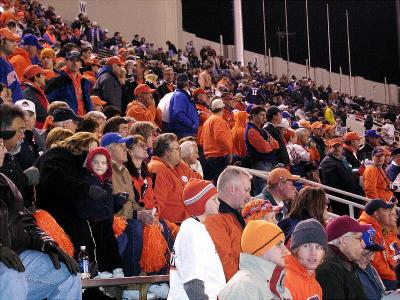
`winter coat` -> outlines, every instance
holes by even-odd
[[[369,300],[377,300],[382,298],[385,294],[385,287],[377,272],[374,267],[372,267],[370,263],[366,268],[365,270],[364,270],[359,267],[356,268],[356,272],[359,278],[364,290],[365,295],[367,296]]]
[[[256,256],[244,253],[240,253],[240,269],[232,278],[222,290],[218,297],[221,300],[240,300],[247,299],[249,300],[292,299],[291,295],[289,290],[283,286],[285,273],[283,269],[268,261]],[[272,290],[276,291],[275,294]]]
[[[383,234],[381,226],[377,220],[369,215],[364,211],[361,215],[359,219],[360,224],[370,224],[374,229],[376,233],[375,238],[376,243],[384,246],[386,250],[375,252],[374,258],[372,264],[378,273],[380,277],[384,280],[396,280],[396,276],[394,271],[387,258],[388,257],[389,247],[391,245],[386,245]]]
[[[245,142],[244,134],[247,121],[248,114],[244,111],[242,111],[234,113],[235,124],[231,131],[232,132],[233,144],[233,153],[237,155],[242,158],[246,156],[247,152]]]
[[[45,91],[49,102],[58,101],[63,101],[67,103],[72,110],[76,113],[78,112],[78,102],[74,87],[72,80],[64,71],[60,71],[60,75],[50,80],[47,84]],[[80,81],[81,85],[83,102],[85,111],[88,112],[92,110],[92,105],[89,94],[90,82],[86,79],[82,77]]]
[[[346,158],[346,161],[351,165],[352,169],[358,169],[361,165],[360,161],[356,158],[352,150],[351,149],[346,147],[346,144],[343,149],[342,155]]]
[[[360,162],[362,162],[366,160],[372,160],[372,152],[374,148],[373,146],[367,143],[365,143],[358,151],[357,156]]]
[[[19,254],[26,250],[30,250],[43,251],[44,242],[54,241],[35,225],[35,220],[33,216],[24,206],[24,200],[16,187],[8,177],[1,173],[0,174],[0,244],[11,249]]]
[[[26,99],[31,101],[35,104],[36,116],[36,128],[42,129],[46,118],[47,116],[47,108],[48,104],[49,104],[46,96],[43,90],[31,83],[31,82],[26,81],[22,83],[23,95],[24,99]]]
[[[9,57],[8,59],[9,61],[12,65],[18,77],[19,81],[23,81],[23,76],[25,69],[31,65],[32,65],[32,61],[30,57],[28,52],[24,49],[17,47],[14,51]]]
[[[289,254],[285,258],[285,269],[286,273],[284,286],[289,290],[294,300],[298,300],[311,299],[311,297],[319,296],[318,299],[322,299],[322,289],[315,277],[315,272],[310,276],[307,271],[299,262],[294,256]]]
[[[360,281],[356,273],[356,265],[353,263],[348,261],[344,255],[338,248],[330,244],[323,262],[316,271],[316,278],[322,289],[323,293],[323,300],[334,299],[351,299],[358,300],[367,299]]]
[[[17,159],[22,170],[25,170],[33,166],[34,162],[36,161],[39,156],[39,146],[37,142],[36,141],[37,135],[35,136],[34,132],[37,129],[34,129],[34,131],[26,130],[24,134],[24,138],[19,153],[15,155],[16,159]]]
[[[400,166],[397,165],[392,161],[387,167],[385,171],[386,171],[387,176],[391,182],[394,182],[397,177],[400,173]]]
[[[264,127],[268,132],[279,144],[279,149],[275,150],[274,153],[275,153],[274,164],[283,163],[285,166],[290,164],[289,156],[286,147],[285,143],[280,133],[278,128],[271,123],[267,123]]]
[[[171,99],[169,110],[170,120],[169,125],[169,129],[179,137],[190,136],[195,136],[199,125],[199,119],[195,105],[195,104],[191,99],[189,94],[185,90],[177,88],[175,91]]]
[[[373,199],[379,198],[387,201],[393,196],[393,192],[389,188],[390,181],[385,172],[382,168],[371,165],[366,168],[363,174],[364,188],[366,197]]]
[[[212,114],[209,108],[209,107],[204,104],[200,103],[196,103],[196,107],[199,118],[199,125],[197,135],[197,140],[196,140],[198,145],[201,146],[203,145],[203,138],[202,133],[203,125],[206,121]]]
[[[8,88],[12,91],[12,98],[13,102],[15,102],[22,99],[23,98],[21,86],[17,74],[14,69],[11,63],[1,57],[0,58],[0,82],[2,83]]]
[[[207,217],[205,225],[215,245],[223,267],[225,275],[227,281],[229,281],[239,268],[239,259],[241,248],[241,238],[245,223],[243,218],[239,212],[230,207],[230,206],[220,199],[220,205],[218,214]]]
[[[96,82],[93,88],[93,95],[99,96],[102,100],[107,102],[107,105],[111,105],[116,107],[120,110],[121,106],[122,88],[119,80],[117,76],[113,72],[111,66],[103,66],[100,70],[97,76]]]

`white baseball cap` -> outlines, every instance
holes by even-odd
[[[30,111],[36,114],[36,110],[35,105],[32,101],[25,99],[23,99],[16,102],[15,101],[15,106],[19,107],[20,108],[24,111]]]
[[[214,99],[211,104],[211,109],[212,111],[225,107],[225,104],[224,104],[222,99]]]

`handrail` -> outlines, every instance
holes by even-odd
[[[336,201],[340,203],[347,204],[349,207],[349,216],[353,218],[354,218],[354,207],[360,208],[360,209],[364,210],[364,206],[360,204],[352,202],[353,201],[346,200],[339,197],[334,196],[329,194],[326,194],[328,198],[328,199]]]

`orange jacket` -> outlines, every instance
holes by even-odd
[[[51,79],[58,76],[60,74],[58,74],[52,70],[50,70],[44,69],[44,74],[46,78],[46,82],[47,81]]]
[[[234,128],[233,127],[235,124],[234,115],[232,111],[225,107],[223,113],[223,117],[225,121],[229,124],[230,128]]]
[[[388,256],[387,254],[387,259],[389,263],[392,267],[394,269],[398,263],[400,258],[400,241],[398,237],[397,238],[397,234],[393,229],[386,234],[384,236],[385,243],[386,247],[385,246]]]
[[[239,260],[241,249],[241,238],[243,229],[233,213],[217,213],[219,214],[208,216],[204,224],[214,243],[225,273],[226,281],[233,277],[239,268]]]
[[[154,202],[159,214],[160,219],[164,219],[174,223],[179,223],[189,216],[188,215],[185,209],[182,199],[182,195],[184,187],[190,178],[194,178],[201,179],[201,177],[198,173],[194,171],[182,161],[178,165],[173,168],[169,167],[159,156],[153,156],[148,166],[150,172],[155,174],[154,197]]]
[[[143,104],[137,101],[133,101],[128,104],[126,115],[130,117],[132,117],[138,121],[147,121],[151,122],[155,124],[156,113],[156,109],[155,105],[150,105],[152,106],[147,107]]]
[[[279,144],[271,135],[270,137],[270,141],[265,140],[263,136],[255,129],[251,127],[248,131],[247,137],[249,142],[258,152],[263,153],[269,153],[275,150],[279,149]]]
[[[246,156],[247,152],[244,139],[245,127],[246,127],[248,114],[244,111],[238,111],[240,112],[235,112],[234,115],[235,124],[231,131],[232,132],[233,144],[233,153],[237,155],[242,158]]]
[[[205,105],[198,103],[196,103],[196,109],[198,113],[199,119],[199,125],[197,133],[197,144],[201,146],[202,146],[203,143],[202,138],[202,127],[205,122],[212,114],[208,107],[205,106]]]
[[[298,261],[293,255],[290,254],[285,257],[285,266],[286,272],[284,284],[286,288],[288,288],[294,300],[300,300],[309,299],[313,296],[318,296],[318,299],[322,299],[322,289],[315,277],[315,271],[313,275],[309,275],[307,271]]]
[[[86,71],[84,72],[83,73],[83,77],[87,79],[91,84],[91,87],[92,89],[96,82],[96,76],[94,72],[92,71]]]
[[[396,280],[396,276],[394,271],[391,266],[387,258],[388,256],[388,246],[385,242],[383,235],[381,226],[376,219],[370,216],[364,211],[361,215],[359,219],[360,224],[370,224],[375,229],[376,233],[376,243],[383,245],[385,248],[385,250],[379,252],[375,252],[374,258],[372,264],[377,271],[381,279],[392,280]]]
[[[203,125],[202,134],[202,138],[203,144],[204,154],[206,158],[215,157],[220,157],[234,153],[233,152],[233,143],[232,139],[231,130],[227,122],[221,117],[213,114],[206,121]]]
[[[17,47],[14,52],[10,55],[8,59],[9,61],[12,65],[14,69],[17,74],[19,80],[22,82],[25,69],[31,65],[32,65],[32,62],[28,52],[24,49]]]
[[[387,201],[394,195],[389,189],[389,185],[390,181],[387,176],[384,170],[375,166],[367,166],[363,174],[364,189],[365,191],[366,197],[373,199],[380,198]]]

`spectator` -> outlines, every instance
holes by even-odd
[[[198,159],[199,158],[198,147],[195,141],[189,141],[189,140],[180,144],[181,157],[184,162],[193,170],[200,174],[202,178],[203,176],[203,172],[202,167]]]
[[[13,66],[17,75],[19,80],[22,81],[24,72],[26,68],[33,64],[39,65],[39,58],[37,54],[38,50],[42,50],[42,46],[40,46],[39,42],[37,37],[31,34],[26,34],[28,35],[23,36],[20,43],[20,47],[17,47],[13,53],[9,57],[10,62]]]
[[[237,157],[241,159],[247,156],[247,152],[244,135],[245,137],[245,129],[247,125],[248,120],[248,116],[247,112],[243,111],[239,111],[234,113],[234,117],[235,123],[234,127],[231,130],[233,141],[233,154]]]
[[[53,117],[52,126],[55,127],[59,127],[71,130],[74,134],[76,132],[78,125],[78,121],[79,123],[82,119],[83,118],[77,116],[70,108],[57,108],[53,113]]]
[[[324,159],[326,152],[326,146],[325,142],[322,137],[323,135],[323,128],[322,130],[323,125],[322,123],[318,121],[319,122],[314,122],[311,126],[311,131],[312,135],[311,136],[311,143],[312,141],[315,145],[318,151],[319,157],[317,161],[320,162]]]
[[[396,275],[392,267],[387,258],[390,252],[390,245],[386,245],[384,240],[383,229],[390,227],[390,216],[391,210],[394,206],[394,203],[388,203],[381,199],[374,199],[369,201],[365,207],[365,211],[360,215],[360,224],[371,224],[376,233],[376,242],[381,245],[384,245],[385,250],[375,253],[372,261],[372,265],[377,271],[387,290],[396,290],[397,288]]]
[[[272,205],[285,206],[280,214],[277,215],[277,220],[279,221],[287,215],[288,211],[289,202],[293,200],[295,196],[294,182],[299,179],[299,176],[293,175],[288,171],[284,168],[277,168],[268,173],[267,185],[260,194],[255,197],[263,199],[270,201]]]
[[[56,44],[57,40],[55,34],[55,29],[54,25],[49,25],[47,28],[47,29],[43,35],[43,38],[50,47],[53,48]]]
[[[219,293],[226,283],[220,258],[216,252],[215,246],[204,224],[207,217],[218,213],[219,202],[218,197],[217,190],[210,182],[191,178],[183,190],[182,198],[187,211],[192,217],[186,219],[181,225],[175,241],[171,259],[170,284],[171,288],[169,293],[168,298],[173,299],[216,299]]]
[[[158,135],[157,131],[157,127],[152,123],[150,122],[146,122],[138,121],[140,122],[136,122],[131,126],[130,130],[130,134],[133,135],[137,134],[142,136],[145,140],[146,144],[146,149],[149,157],[150,159],[153,153],[153,149],[154,141]]]
[[[93,118],[98,124],[98,131],[100,135],[101,133],[102,135],[103,131],[106,121],[106,117],[102,112],[98,111],[92,111],[86,114],[87,119],[88,117]]]
[[[315,277],[315,272],[320,264],[323,262],[327,247],[327,237],[324,227],[316,220],[310,217],[310,219],[299,222],[294,229],[292,236],[290,249],[291,253],[285,257],[285,265],[286,271],[285,282],[285,286],[290,292],[293,299],[296,300],[308,299],[314,297],[322,298],[322,289]]]
[[[308,129],[304,128],[298,128],[294,133],[290,132],[289,135],[293,137],[289,141],[289,142],[286,146],[291,164],[291,169],[293,173],[297,175],[304,176],[304,167],[311,159],[313,153],[316,152],[313,148],[309,149],[309,139],[310,133]],[[319,154],[316,155],[319,157]]]
[[[4,84],[7,88],[11,90],[12,94],[12,99],[14,102],[23,98],[22,91],[19,79],[17,74],[14,69],[12,64],[8,61],[7,57],[13,53],[16,46],[16,42],[20,40],[20,37],[12,32],[5,28],[1,28],[0,31],[0,82]]]
[[[174,80],[174,72],[172,68],[168,67],[167,67],[163,69],[163,82],[157,88],[157,93],[158,97],[156,98],[160,99],[164,97],[167,94],[174,91],[175,89],[174,84],[173,86]]]
[[[89,81],[91,85],[90,93],[92,94],[93,93],[93,89],[96,83],[97,78],[96,77],[100,67],[100,64],[97,58],[92,59],[92,60],[85,62],[85,65],[83,69],[83,77]]]
[[[127,137],[129,132],[129,127],[128,122],[125,118],[118,116],[114,117],[112,117],[107,120],[104,126],[103,133],[103,134],[110,133],[117,133],[124,137]]]
[[[133,118],[138,121],[146,121],[151,122],[155,124],[156,114],[157,114],[157,110],[153,96],[153,93],[157,90],[151,89],[147,84],[141,84],[136,87],[134,92],[135,96],[135,100],[129,103],[127,109],[126,115]]]
[[[291,207],[287,217],[278,222],[278,226],[281,228],[285,235],[285,243],[288,247],[290,244],[291,237],[296,225],[301,221],[313,218],[318,221],[321,225],[325,227],[328,219],[328,208],[330,204],[328,199],[323,189],[318,187],[303,187],[299,192],[291,204]]]
[[[35,124],[37,128],[42,129],[46,118],[47,114],[48,101],[44,92],[44,88],[46,84],[45,79],[44,70],[40,66],[36,65],[32,65],[25,69],[24,74],[24,80],[22,84],[23,93],[23,97],[28,100],[32,101],[35,105],[36,117],[37,122]]]
[[[113,106],[106,106],[105,108],[104,106],[103,112],[107,119],[107,120],[113,117],[119,116],[117,117],[122,117],[122,113],[121,110]]]
[[[2,298],[9,299],[24,299],[58,297],[64,299],[70,298],[82,299],[81,282],[79,275],[77,263],[56,245],[54,241],[36,226],[33,216],[24,206],[24,201],[14,184],[4,175],[0,173],[1,188],[0,192],[1,206],[1,215],[7,218],[1,218],[1,227],[6,229],[1,233],[0,258],[0,287]],[[0,144],[5,133],[2,128]],[[36,281],[44,281],[39,286]]]
[[[362,285],[357,275],[354,267],[354,263],[359,260],[365,245],[361,234],[369,229],[371,225],[361,225],[355,220],[347,216],[341,216],[336,218],[327,225],[326,230],[328,237],[328,249],[324,261],[318,268],[316,272],[316,277],[318,282],[322,288],[323,295],[323,299],[368,299],[364,293]]]
[[[335,125],[335,117],[333,109],[333,105],[332,103],[328,101],[324,110],[324,116],[326,121],[331,125]]]
[[[400,173],[400,148],[395,148],[391,153],[391,161],[390,165],[386,168],[386,173],[390,181],[392,182],[396,181]],[[398,180],[399,182],[400,180],[400,179]]]
[[[73,135],[73,132],[67,129],[66,129],[58,127],[51,130],[50,131],[47,135],[46,140],[46,148],[47,150],[51,148],[59,146],[62,141]]]
[[[251,220],[264,220],[269,222],[273,224],[277,224],[276,215],[282,208],[282,206],[274,206],[267,200],[255,198],[245,204],[241,211],[241,214],[245,220],[247,225]]]
[[[244,134],[246,149],[248,153],[248,157],[251,161],[251,167],[258,170],[266,171],[270,171],[273,169],[274,157],[274,150],[278,150],[279,146],[278,141],[274,139],[268,131],[262,128],[266,121],[267,111],[261,106],[255,106],[251,108],[249,116],[249,121],[246,127]],[[262,192],[266,184],[265,180],[261,177],[253,178],[253,193],[257,195]]]
[[[172,97],[169,109],[169,118],[170,116],[169,129],[177,135],[178,139],[188,136],[194,136],[197,132],[199,124],[199,118],[196,110],[195,103],[191,99],[189,93],[189,81],[188,76],[184,73],[182,73],[177,75],[177,88],[174,93]]]
[[[364,189],[366,197],[373,199],[379,198],[388,201],[393,197],[393,193],[390,189],[390,180],[387,176],[383,168],[384,160],[384,150],[381,148],[375,148],[372,153],[372,165],[367,166],[363,174]]]
[[[258,220],[254,221],[250,221],[244,230],[241,239],[242,252],[240,254],[240,269],[232,278],[222,290],[218,296],[219,299],[224,300],[249,299],[256,300],[271,299],[275,298],[280,299],[290,299],[291,297],[289,290],[283,286],[283,280],[272,280],[273,273],[280,278],[284,277],[284,272],[281,268],[285,266],[285,257],[288,251],[284,245],[284,236],[282,231],[275,225],[263,220]]]
[[[231,130],[227,122],[222,118],[224,106],[224,104],[221,99],[214,99],[211,105],[211,110],[213,114],[206,120],[202,127],[202,138],[204,154],[206,161],[204,172],[204,178],[216,182],[221,172],[233,161],[233,144]]]
[[[66,66],[60,70],[60,75],[49,81],[46,87],[45,92],[50,103],[56,100],[64,100],[69,106],[78,116],[82,116],[87,112],[91,111],[92,109],[89,92],[90,82],[84,78],[82,76],[79,72],[81,66],[80,53],[76,51],[71,51],[66,54]]]
[[[96,83],[93,88],[93,94],[98,96],[105,101],[110,105],[116,106],[117,108],[121,108],[122,88],[119,79],[120,74],[121,76],[121,68],[123,64],[118,57],[115,56],[108,58],[104,66],[98,71]]]
[[[219,212],[217,215],[209,216],[206,220],[205,225],[214,243],[223,266],[226,280],[229,281],[239,269],[239,258],[241,250],[240,241],[245,224],[244,220],[240,213],[240,211],[246,202],[250,201],[251,180],[252,176],[244,170],[229,166],[221,174],[218,179],[217,185],[218,195],[220,201]]]
[[[378,254],[385,249],[380,245],[376,239],[376,232],[371,226],[367,231],[363,233],[363,239],[365,244],[365,248],[362,252],[360,258],[357,262],[357,266],[356,271],[362,285],[365,294],[369,300],[377,299],[381,299],[385,294],[385,287],[377,271],[371,264],[374,258],[375,254]]]
[[[58,76],[58,74],[55,70],[54,65],[56,57],[54,50],[47,48],[45,48],[41,51],[40,56],[40,62],[45,74],[46,80],[47,81],[57,76]]]
[[[364,144],[359,150],[357,154],[358,159],[362,162],[366,160],[371,160],[372,158],[372,153],[373,149],[379,145],[379,141],[381,137],[379,134],[377,134],[376,130],[367,130],[365,133],[365,140]]]
[[[201,179],[200,175],[192,170],[185,163],[181,161],[179,144],[175,135],[170,133],[166,133],[157,137],[154,144],[153,156],[149,164],[149,168],[150,172],[155,174],[156,177],[154,187],[154,200],[160,218],[175,223],[180,223],[188,216],[181,198],[183,189],[190,178],[194,178]]]
[[[362,137],[358,136],[359,135],[355,132],[349,132],[344,135],[344,140],[343,151],[342,153],[347,162],[349,163],[352,169],[357,169],[361,166],[361,162],[358,159],[356,155],[358,150],[360,146],[360,141]]]
[[[274,165],[280,163],[286,166],[290,165],[289,157],[284,140],[279,131],[277,127],[282,121],[282,115],[280,110],[277,107],[273,106],[267,110],[266,118],[267,122],[264,127],[264,128],[271,136],[273,138],[278,142],[279,148],[273,151],[274,158],[272,159]]]
[[[199,73],[198,82],[199,84],[201,89],[207,90],[211,89],[212,85],[212,81],[211,74],[213,66],[211,63],[207,62],[204,62],[202,66],[202,70],[200,74]]]
[[[202,129],[203,125],[207,119],[211,116],[210,106],[210,102],[206,93],[203,89],[199,88],[197,88],[192,91],[192,96],[195,103],[196,108],[199,118],[199,125],[197,133],[197,143],[201,148],[203,144]]]
[[[168,57],[173,58],[171,57],[175,56],[178,52],[174,44],[169,41],[167,41],[166,44],[168,47]]]

